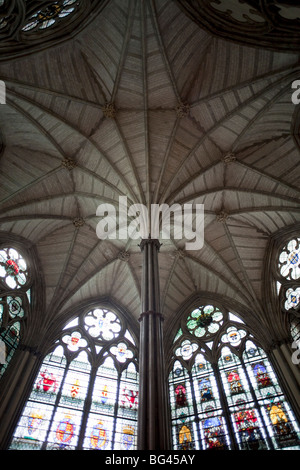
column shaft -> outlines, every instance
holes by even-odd
[[[147,239],[142,241],[141,248],[143,255],[142,300],[142,313],[140,317],[140,362],[139,367],[140,375],[139,398],[138,439],[138,450],[168,450],[170,448],[167,412],[167,383],[165,371],[163,335],[163,318],[160,312],[159,274],[158,263],[158,254],[160,246],[158,240]]]

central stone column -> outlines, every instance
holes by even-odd
[[[158,256],[160,245],[158,240],[149,238],[142,241],[140,245],[143,257],[142,292],[142,313],[140,317],[140,347],[139,370],[139,400],[138,423],[138,450],[170,450],[170,425],[168,421],[168,408],[167,381],[165,372],[165,368],[163,344],[163,317],[160,311],[160,298]]]

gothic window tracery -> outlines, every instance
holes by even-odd
[[[54,450],[75,450],[79,449],[92,450],[134,450],[136,446],[138,395],[138,369],[136,357],[137,351],[135,342],[118,315],[108,309],[97,307],[81,314],[64,328],[52,351],[44,358],[30,395],[14,433],[10,448],[20,450]]]
[[[297,333],[293,326],[295,324],[299,323],[300,313],[299,315],[300,303],[300,237],[293,237],[281,246],[277,259],[277,265],[274,270],[275,274],[275,279],[277,283],[277,291],[281,308],[284,314],[288,314],[291,324],[291,335],[296,341]]]
[[[20,342],[23,324],[26,320],[30,306],[31,300],[31,295],[30,291],[32,282],[29,268],[27,262],[21,252],[13,247],[5,246],[0,249],[0,377],[2,377],[8,366]]]
[[[94,14],[103,9],[109,0],[50,0],[41,2],[37,0],[3,0],[0,4],[0,36],[1,42],[0,47],[1,55],[1,59],[7,58],[21,54],[26,53],[30,50],[40,49],[59,42],[66,39],[77,32],[92,19]]]
[[[195,339],[194,329],[190,327],[190,314],[183,320],[175,337],[173,362],[169,376],[169,388],[171,408],[173,449],[178,450],[194,449],[198,450],[227,449],[253,450],[264,449],[300,448],[300,430],[290,406],[283,392],[270,362],[262,348],[258,346],[242,320],[221,307],[213,307],[222,313],[222,323],[217,331],[212,335],[205,334]],[[190,346],[195,343],[194,351],[186,354],[182,344]],[[203,305],[200,310],[205,310]]]

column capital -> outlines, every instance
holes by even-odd
[[[164,317],[163,316],[160,312],[153,311],[149,310],[151,311],[142,312],[138,320],[140,323],[143,319],[143,318],[151,315],[155,316],[159,318],[163,321],[164,321]]]
[[[160,249],[160,248],[162,245],[159,241],[158,239],[153,239],[149,236],[150,237],[146,239],[142,239],[141,244],[140,242],[139,246],[142,252],[145,246],[150,244],[156,247],[158,252]]]

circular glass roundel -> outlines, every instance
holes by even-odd
[[[94,338],[101,340],[109,341],[119,336],[121,329],[121,324],[119,318],[112,312],[108,310],[100,308],[95,308],[87,313],[84,319],[84,324],[85,328],[90,335]]]
[[[217,332],[222,324],[223,316],[222,312],[216,307],[211,305],[206,305],[198,308],[192,311],[187,320],[187,327],[191,333],[198,337],[209,336]]]
[[[279,256],[278,263],[280,275],[285,278],[289,280],[295,280],[300,278],[300,239],[295,238],[289,241],[284,247],[281,252]]]
[[[78,0],[65,0],[62,2],[53,2],[52,4],[44,6],[44,7],[36,11],[28,20],[27,24],[23,27],[23,31],[27,32],[40,29],[43,30],[55,25],[56,22],[65,17],[66,17],[75,12],[78,5]]]
[[[2,248],[0,251],[0,278],[8,287],[12,289],[19,288],[26,284],[28,277],[28,271],[26,262],[19,252],[12,248]]]

